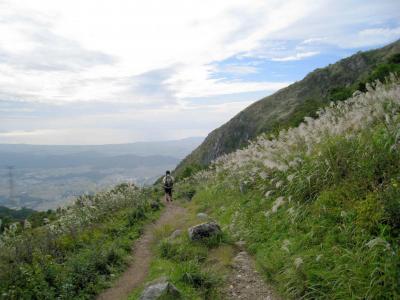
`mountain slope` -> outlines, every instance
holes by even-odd
[[[385,63],[392,55],[400,53],[400,40],[389,45],[379,49],[366,52],[361,52],[321,69],[317,69],[309,74],[302,80],[282,89],[270,96],[266,97],[251,105],[222,126],[209,134],[203,143],[181,162],[176,169],[176,174],[182,174],[186,168],[204,166],[223,154],[229,153],[246,145],[248,141],[265,132],[272,132],[282,127],[297,126],[305,116],[312,116],[317,109],[338,98],[343,100],[351,96],[351,91],[360,88],[359,84],[368,80],[378,64]]]
[[[307,118],[300,126],[281,131],[274,139],[262,134],[246,148],[221,157],[216,161],[215,166],[178,183],[176,187],[178,194],[192,194],[191,205],[196,205],[221,225],[228,237],[238,241],[255,257],[260,271],[273,285],[284,299],[400,299],[400,243],[400,111],[400,78],[393,75],[387,84],[379,84],[345,101],[325,107],[319,114],[318,118]]]

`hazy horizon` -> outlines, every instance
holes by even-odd
[[[152,140],[142,141],[142,140],[130,142],[120,143],[95,144],[45,144],[23,143],[4,143],[0,142],[0,145],[30,146],[59,146],[72,147],[76,147],[105,146],[116,146],[120,145],[139,144],[164,143],[162,142],[176,142],[190,140],[203,140],[207,137],[205,136],[188,136],[190,137],[186,137],[179,139],[172,139],[156,140]]]
[[[0,144],[0,205],[16,208],[24,206],[38,210],[44,210],[66,204],[78,196],[85,193],[92,193],[109,188],[121,182],[132,182],[139,186],[152,184],[157,179],[167,170],[173,170],[177,164],[202,142],[204,138],[190,138],[181,140],[131,143],[125,144],[87,145],[50,145]]]

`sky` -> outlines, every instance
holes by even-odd
[[[367,0],[289,0],[285,1],[265,0],[84,0],[0,0],[0,143],[55,144],[104,144],[177,139],[194,136],[204,136],[227,121],[250,104],[302,78],[309,72],[360,51],[379,47],[400,39],[400,0],[371,1]]]

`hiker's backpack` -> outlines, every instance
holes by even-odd
[[[172,188],[173,186],[173,180],[171,176],[170,175],[166,175],[165,179],[165,183],[164,184],[166,188]]]

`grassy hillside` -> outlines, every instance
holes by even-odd
[[[317,119],[308,118],[298,127],[282,131],[274,138],[263,134],[245,149],[223,156],[208,171],[202,171],[180,183],[179,188],[182,195],[193,195],[194,186],[197,191],[192,201],[219,221],[227,234],[236,239],[245,241],[248,249],[255,257],[264,276],[273,283],[284,297],[291,299],[398,299],[400,295],[400,136],[400,80],[393,77],[388,85],[379,84],[374,88],[366,86],[367,92],[319,111]]]
[[[126,259],[130,253],[133,241],[139,237],[144,223],[156,217],[158,213],[150,207],[149,201],[152,197],[148,189],[140,189],[127,185],[120,185],[109,191],[90,196],[83,196],[78,198],[73,206],[63,209],[59,209],[53,219],[42,219],[45,225],[34,228],[33,224],[28,220],[21,223],[14,223],[7,227],[0,237],[0,299],[87,299],[94,298],[98,291],[111,284],[113,280],[124,268]]]
[[[343,100],[351,96],[354,90],[365,90],[365,82],[369,82],[375,79],[382,79],[390,72],[400,71],[399,62],[400,40],[383,48],[366,52],[361,52],[327,67],[313,71],[302,80],[291,85],[253,104],[241,112],[224,125],[210,133],[203,143],[179,164],[176,170],[177,175],[188,174],[207,165],[213,160],[222,155],[243,147],[247,145],[249,140],[253,139],[262,133],[275,132],[282,128],[286,128],[290,126],[297,126],[305,116],[314,116],[317,109],[326,105],[331,101]]]

